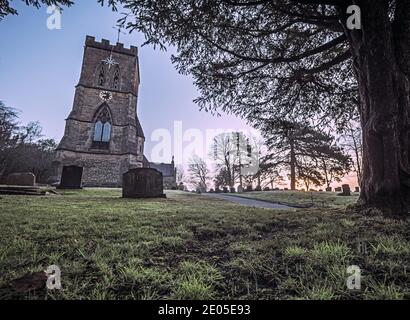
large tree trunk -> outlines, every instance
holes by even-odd
[[[363,175],[361,183],[361,193],[360,202],[365,205],[386,209],[393,214],[408,213],[410,206],[410,186],[409,135],[410,123],[409,119],[410,111],[409,53],[410,47],[410,0],[398,0],[398,13],[396,17],[397,29],[393,30],[388,14],[387,0],[364,0],[359,2],[362,13],[362,31],[347,31],[353,55],[355,69],[359,85],[360,107],[363,135]]]

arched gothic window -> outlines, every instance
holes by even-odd
[[[108,106],[105,106],[101,109],[100,109],[95,120],[93,140],[93,148],[107,149],[108,148],[111,135],[112,125],[111,117],[109,111]]]
[[[114,72],[113,81],[112,85],[113,89],[118,90],[120,85],[120,70],[119,66],[116,66]]]
[[[104,86],[106,82],[106,73],[105,66],[102,62],[99,66],[98,70],[97,85],[100,86]]]

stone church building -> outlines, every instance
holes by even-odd
[[[66,120],[65,133],[57,149],[55,163],[58,177],[61,177],[65,167],[73,167],[81,169],[82,186],[111,187],[122,186],[122,175],[131,169],[150,166],[144,155],[144,149],[145,137],[137,113],[138,92],[140,81],[138,51],[136,47],[125,48],[120,42],[112,46],[109,41],[104,39],[100,42],[96,41],[94,37],[86,36],[83,63],[79,82],[76,87],[72,111]]]

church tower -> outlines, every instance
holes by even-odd
[[[145,138],[137,114],[138,91],[140,80],[137,48],[133,46],[126,48],[120,42],[112,46],[108,40],[97,42],[94,37],[86,36],[83,63],[79,82],[76,88],[72,111],[66,120],[65,133],[57,149],[56,160],[57,173],[60,178],[66,172],[71,172],[67,168],[76,167],[82,170],[82,186],[118,187],[122,182],[122,174],[133,168],[142,167],[144,159],[143,155]]]

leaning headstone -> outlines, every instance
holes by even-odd
[[[63,169],[60,184],[57,188],[60,189],[81,189],[82,187],[82,181],[83,169],[82,167],[74,166],[64,166]]]
[[[326,192],[332,192],[332,187],[327,187],[326,190]]]
[[[163,191],[163,178],[162,173],[155,169],[149,168],[137,168],[129,171],[123,174],[122,189],[124,198],[162,198],[166,197]]]
[[[16,186],[35,186],[36,182],[35,183],[36,178],[34,174],[32,173],[26,172],[24,173],[15,173],[11,174],[7,177],[6,182],[7,185]]]

